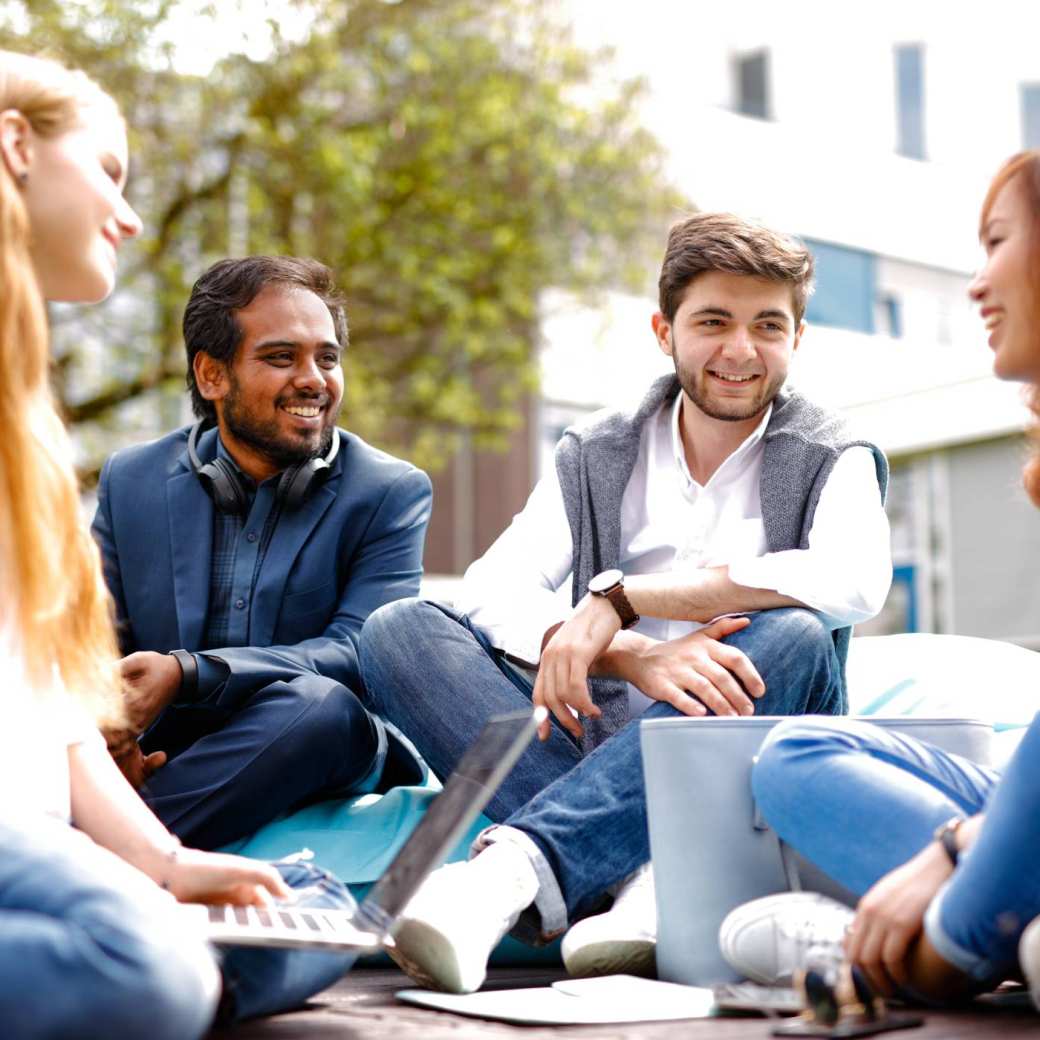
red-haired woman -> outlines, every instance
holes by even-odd
[[[116,642],[98,554],[81,521],[70,443],[53,405],[48,383],[49,350],[45,300],[92,303],[105,298],[114,286],[118,248],[142,226],[122,194],[127,172],[127,132],[114,101],[83,74],[37,58],[0,51],[0,578],[0,896],[0,1030],[6,1040],[36,1037],[196,1038],[209,1029],[222,988],[215,954],[178,909],[176,900],[263,904],[307,883],[329,905],[342,905],[350,896],[325,874],[301,864],[281,866],[183,848],[146,807],[111,760],[96,725],[121,721]],[[235,951],[225,959],[225,1005],[240,1016],[297,1004],[350,966],[342,956],[281,951]]]
[[[853,720],[794,719],[775,728],[753,771],[754,795],[766,819],[785,841],[860,898],[855,912],[806,892],[766,898],[736,909],[721,926],[720,945],[730,964],[756,980],[773,982],[827,951],[860,965],[883,993],[898,987],[933,999],[956,999],[1003,980],[1023,967],[1040,1007],[1040,925],[1022,934],[1040,911],[1040,715],[1032,723],[1003,775],[899,734]],[[997,377],[1025,382],[1040,415],[1040,150],[1013,156],[996,175],[982,207],[979,234],[988,259],[968,290],[986,324]],[[1031,498],[1040,507],[1040,455],[1025,465],[1024,481]]]

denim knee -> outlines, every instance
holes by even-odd
[[[725,642],[741,650],[752,660],[766,686],[766,696],[756,702],[756,714],[799,715],[805,713],[830,714],[845,713],[844,685],[831,631],[816,612],[803,608],[779,608],[754,614],[750,625],[726,638]]]
[[[366,703],[382,714],[385,710],[385,697],[394,695],[399,685],[414,679],[415,673],[435,662],[436,652],[431,643],[436,642],[439,626],[443,624],[457,625],[456,621],[433,601],[412,597],[385,604],[369,615],[361,631],[359,655]]]
[[[438,611],[429,601],[416,597],[410,597],[384,604],[369,615],[362,628],[360,639],[360,650],[362,658],[383,647],[389,647],[412,642],[417,631],[421,631],[428,622],[432,612]]]
[[[836,742],[842,742],[840,729],[828,720],[809,718],[798,716],[779,722],[767,735],[754,762],[751,775],[752,792],[755,802],[769,823],[772,813],[787,805],[794,799],[804,798],[806,792],[800,770],[813,756],[805,754]]]
[[[457,624],[457,620],[449,609],[434,601],[417,597],[409,597],[385,604],[371,613],[364,623],[360,637],[362,653],[383,647],[413,646],[439,624]]]
[[[785,607],[758,612],[753,617],[753,628],[757,627],[760,633],[763,627],[768,628],[768,637],[773,640],[778,638],[818,655],[827,656],[833,653],[834,646],[832,630],[827,626],[818,612],[803,607]]]
[[[118,973],[106,973],[95,979],[92,989],[93,1014],[84,1009],[83,1023],[91,1023],[82,1035],[97,1035],[93,1031],[99,1021],[104,1023],[106,1035],[147,1036],[152,1040],[184,1040],[205,1035],[213,1021],[220,992],[220,975],[211,949],[203,940],[183,937],[172,940],[158,936],[145,938],[136,943],[121,942],[112,955],[119,963]],[[73,1031],[66,1035],[81,1035]]]

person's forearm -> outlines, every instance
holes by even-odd
[[[625,580],[625,592],[636,613],[646,616],[705,623],[723,614],[775,608],[805,606],[800,601],[771,590],[751,588],[735,584],[730,578],[726,567],[715,567],[679,572],[628,576]]]
[[[117,768],[101,742],[70,745],[69,758],[72,818],[75,825],[94,840],[159,883],[164,882],[179,843],[140,799]]]
[[[772,591],[737,586],[729,577],[725,567],[693,570],[685,572],[630,576],[625,579],[625,592],[636,613],[647,616],[707,623],[720,615],[790,606],[805,606],[799,601]],[[644,652],[654,641],[631,631],[619,631],[620,622],[617,613],[607,599],[586,594],[565,626],[557,624],[547,629],[542,640],[542,652],[562,626],[590,646],[604,648],[596,657],[589,660],[590,675],[631,679],[628,673],[633,658]]]

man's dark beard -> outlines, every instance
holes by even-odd
[[[725,411],[715,406],[701,391],[695,374],[682,367],[677,358],[673,357],[677,377],[684,392],[702,413],[713,419],[736,422],[744,421],[760,415],[772,402],[782,388],[786,379],[786,373],[777,377],[765,387],[763,391],[748,402],[745,409],[738,411]]]
[[[267,458],[274,466],[281,470],[327,454],[331,446],[335,423],[322,430],[317,446],[313,447],[305,440],[293,441],[281,434],[276,421],[264,422],[255,419],[248,409],[242,406],[240,389],[236,381],[232,380],[229,392],[224,401],[223,418],[229,432],[236,438]]]

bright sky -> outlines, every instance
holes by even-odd
[[[272,44],[271,21],[277,21],[284,36],[291,39],[302,36],[309,21],[306,4],[284,0],[222,0],[215,4],[210,0],[184,0],[169,20],[159,43],[171,42],[174,46],[173,66],[177,71],[187,75],[207,76],[217,61],[228,53],[244,53],[254,60],[262,60],[270,53]]]

